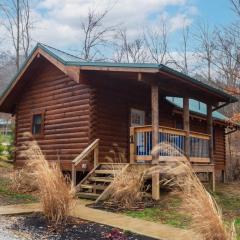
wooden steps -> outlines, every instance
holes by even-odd
[[[88,174],[77,186],[77,197],[95,200],[101,199],[104,195],[105,196],[107,191],[115,176],[128,167],[128,164],[102,163],[104,164],[101,163],[90,172]]]
[[[100,174],[112,174],[112,175],[120,173],[119,172],[119,170],[115,170],[106,169],[102,170],[96,170],[95,173]]]
[[[81,184],[81,188],[84,189],[89,189],[94,190],[92,189],[101,190],[105,190],[107,186],[108,185],[98,185],[100,184],[96,185],[85,184],[87,185],[83,184]]]
[[[90,177],[89,179],[90,181],[101,182],[106,182],[111,183],[112,182],[114,178],[110,178],[98,177]]]
[[[94,200],[98,198],[99,196],[99,194],[97,194],[89,192],[90,193],[86,192],[80,192],[76,194],[78,195],[77,196],[80,198],[89,199]]]

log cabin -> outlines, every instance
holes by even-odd
[[[228,118],[215,110],[237,101],[235,97],[161,64],[136,64],[97,62],[85,62],[75,56],[43,44],[37,44],[28,58],[1,97],[0,106],[0,111],[15,115],[15,143],[16,147],[14,163],[17,168],[23,166],[26,160],[22,157],[23,145],[30,139],[24,132],[30,132],[39,145],[48,162],[60,161],[62,170],[71,172],[75,185],[84,172],[88,172],[78,185],[83,196],[101,200],[107,191],[112,178],[105,178],[113,173],[109,168],[109,162],[119,170],[126,169],[130,164],[147,165],[158,164],[151,150],[160,143],[165,142],[179,151],[159,151],[157,159],[181,159],[182,154],[190,161],[196,173],[206,173],[214,189],[215,181],[223,180],[226,167],[226,152],[225,135],[230,133]],[[154,174],[152,178],[152,197],[158,200],[160,195],[159,186],[159,174]]]

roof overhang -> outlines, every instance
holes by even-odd
[[[1,98],[0,101],[0,111],[9,113],[13,113],[13,109],[10,105],[9,101],[11,102],[13,98],[12,95],[14,95],[14,91],[18,86],[19,85],[23,85],[24,80],[24,76],[32,63],[38,59],[42,57],[43,57],[48,60],[48,61],[54,65],[65,74],[69,76],[69,78],[77,82],[78,83],[79,82],[80,72],[80,68],[77,66],[69,66],[64,64],[63,62],[56,58],[51,55],[43,49],[37,46],[21,68],[17,74],[10,83],[9,85],[3,93]]]
[[[15,91],[18,87],[24,86],[24,76],[31,66],[34,61],[38,61],[39,58],[43,58],[55,65],[60,70],[70,78],[78,83],[81,78],[81,73],[92,72],[99,74],[106,74],[110,77],[116,74],[125,74],[126,78],[129,74],[134,74],[136,81],[149,84],[153,81],[157,81],[161,92],[167,96],[189,95],[187,96],[205,102],[209,101],[209,102],[216,107],[238,101],[236,98],[222,91],[201,82],[186,75],[160,64],[135,64],[119,63],[93,62],[71,61],[67,61],[58,56],[54,51],[50,51],[47,47],[39,43],[34,49],[19,71],[3,94],[0,100],[0,111],[5,112],[12,113],[13,100],[16,94]]]

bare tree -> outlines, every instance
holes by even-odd
[[[209,30],[211,29],[210,28],[208,24],[203,22],[198,25],[197,32],[194,36],[198,43],[198,47],[196,53],[199,58],[205,62],[207,69],[207,80],[210,82],[212,79],[212,64],[214,61],[214,52],[216,48],[215,43],[214,36],[214,32]]]
[[[4,22],[4,25],[8,32],[9,32],[16,55],[15,63],[18,71],[19,67],[20,43],[20,7],[19,0],[9,0],[11,1],[6,1],[1,4],[1,9],[3,12],[6,18],[6,22]]]
[[[31,14],[31,9],[29,4],[29,0],[22,0],[22,4],[20,13],[21,33],[22,48],[25,58],[27,58],[29,54],[30,44],[31,40],[31,36],[30,32],[33,26],[32,27]]]
[[[145,33],[144,34],[145,43],[149,53],[151,59],[150,60],[158,64],[165,63],[168,50],[168,35],[165,21],[163,19],[160,26],[161,27],[149,29],[151,28],[146,29]]]
[[[170,54],[170,57],[175,65],[176,65],[176,67],[180,69],[180,71],[186,74],[189,74],[189,38],[189,27],[187,26],[182,28],[181,37],[182,41],[181,42],[180,47],[176,52],[177,56],[172,56],[174,55]]]
[[[126,29],[119,29],[114,38],[118,40],[114,42],[113,47],[114,45],[113,60],[114,62],[118,62],[137,63],[142,63],[146,62],[148,58],[145,47],[145,43],[144,38],[143,36],[139,36],[135,38],[131,39],[129,37]]]
[[[88,15],[86,20],[81,22],[81,28],[84,34],[83,39],[82,54],[81,54],[83,59],[87,61],[90,61],[97,58],[99,55],[102,56],[101,49],[101,47],[105,46],[109,40],[109,34],[110,34],[114,31],[115,27],[113,26],[105,26],[104,21],[104,20],[106,16],[109,12],[109,10],[105,10],[104,12],[99,13],[94,10],[89,10]]]
[[[230,0],[231,3],[233,7],[233,11],[234,10],[236,14],[240,16],[240,0]]]
[[[117,30],[115,34],[114,39],[116,39],[116,41],[113,41],[113,61],[116,62],[130,62],[130,58],[128,48],[128,43],[127,30],[122,28],[121,30],[121,28]]]
[[[216,47],[217,45],[217,51],[216,64],[218,64],[225,81],[226,81],[227,85],[232,87],[236,87],[239,82],[240,78],[240,39],[240,35],[236,36],[235,34],[230,34],[232,33],[227,30],[220,31],[218,31],[217,36]]]
[[[5,21],[3,23],[6,29],[10,36],[14,50],[15,50],[15,63],[18,71],[20,64],[20,55],[22,50],[25,57],[27,57],[30,45],[30,39],[31,41],[30,32],[31,25],[30,18],[30,14],[31,8],[30,10],[29,0],[7,0],[9,1],[4,1],[0,4],[0,8],[2,12],[2,13],[5,17]]]

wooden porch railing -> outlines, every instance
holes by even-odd
[[[98,163],[99,147],[99,139],[94,140],[89,146],[84,149],[81,154],[78,155],[72,162],[72,181],[75,187],[76,183],[76,169],[77,165],[79,165],[93,150],[94,158],[94,168],[96,167]]]
[[[140,126],[136,127],[130,127],[130,162],[141,161],[145,161],[152,160],[152,154],[151,156],[152,146],[152,126]],[[184,155],[185,145],[185,139],[187,135],[187,132],[183,130],[172,128],[160,126],[159,129],[159,143],[166,143],[169,145],[173,146],[173,148],[159,149],[158,157],[181,157]],[[209,153],[209,146],[210,136],[206,134],[194,132],[190,132],[189,138],[190,140],[190,162],[199,162],[206,163],[210,162]]]

